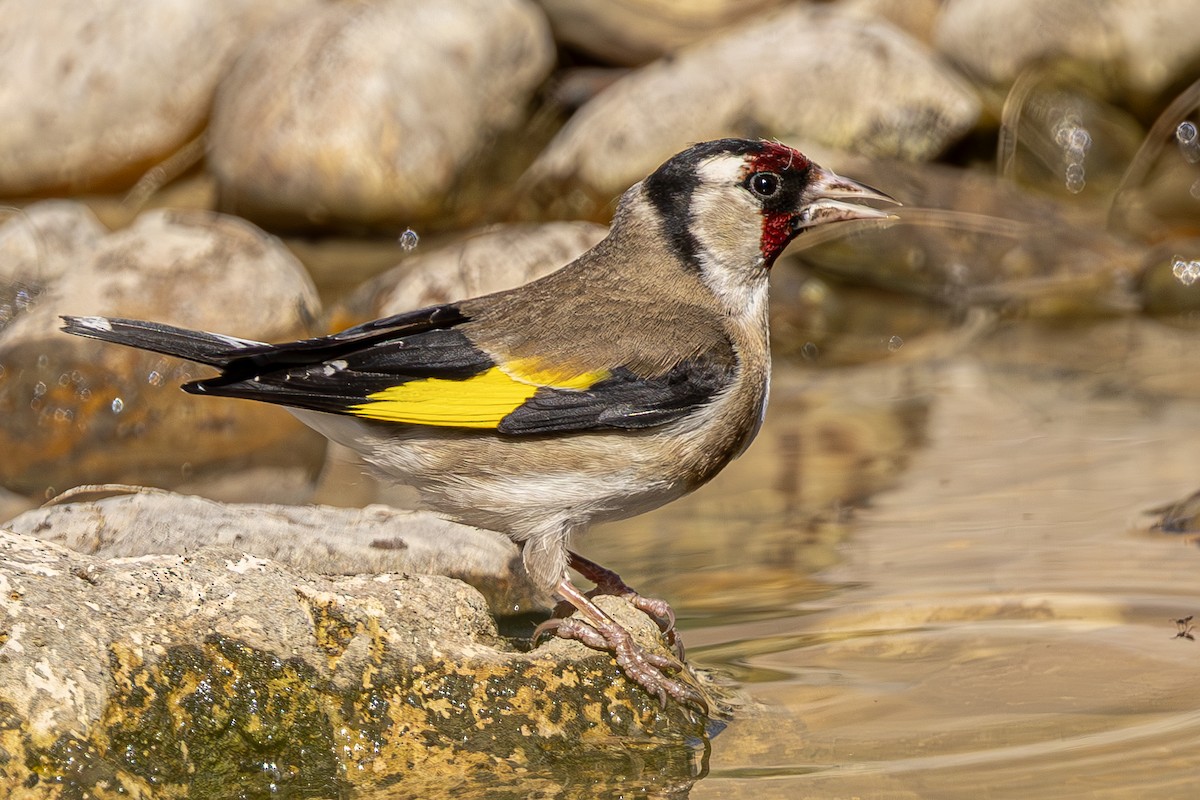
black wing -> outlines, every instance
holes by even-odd
[[[601,429],[639,429],[655,427],[674,421],[711,402],[733,382],[735,369],[730,363],[702,357],[683,361],[661,376],[641,377],[624,368],[614,369],[610,376],[583,390],[542,387],[526,402],[504,417],[497,429],[501,434],[539,434]]]

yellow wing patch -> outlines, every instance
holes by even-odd
[[[569,389],[586,389],[609,375],[606,370],[579,374],[564,374],[538,368],[526,361],[517,361],[505,367],[495,367],[466,379],[458,380],[433,378],[406,382],[367,395],[366,402],[349,407],[347,411],[356,416],[383,421],[425,425],[474,428],[496,428],[507,415],[526,402],[542,387]]]

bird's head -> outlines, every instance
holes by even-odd
[[[723,139],[696,144],[672,157],[642,182],[641,190],[674,254],[687,264],[699,269],[712,288],[725,290],[764,284],[768,271],[787,245],[802,231],[837,221],[887,218],[888,213],[861,203],[865,201],[897,202],[890,197],[863,184],[839,176],[809,160],[803,153],[777,142],[740,139]]]

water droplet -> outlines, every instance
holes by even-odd
[[[46,394],[47,388],[46,383],[39,381],[33,386],[33,394],[34,398],[41,398]]]
[[[888,341],[887,345],[889,352],[894,352],[900,349],[904,343],[903,339],[897,335],[893,335]]]
[[[815,343],[810,341],[805,343],[801,349],[801,355],[808,360],[815,360],[819,355],[819,349]]]
[[[1076,194],[1080,193],[1084,188],[1086,184],[1084,167],[1081,163],[1071,163],[1066,167],[1065,174],[1065,186],[1071,193]]]
[[[37,366],[42,369],[46,368],[49,364],[49,356],[45,354],[40,354],[37,359]]]
[[[162,374],[156,370],[151,370],[147,376],[147,383],[154,386],[158,386],[162,384],[163,380]]]
[[[1200,259],[1189,260],[1182,256],[1176,254],[1172,261],[1172,271],[1176,279],[1185,286],[1190,286],[1200,279]]]
[[[419,235],[410,228],[408,228],[398,237],[398,242],[401,249],[407,252],[414,250],[419,245]]]
[[[1200,163],[1200,132],[1195,124],[1189,121],[1183,121],[1177,127],[1175,133],[1176,140],[1181,154],[1186,161],[1190,164]]]
[[[112,413],[116,414],[120,414],[123,410],[125,405],[123,399],[119,397],[117,397],[112,400],[111,407]]]
[[[1086,128],[1080,127],[1072,129],[1068,137],[1068,149],[1082,156],[1089,151],[1092,143],[1092,138]]]

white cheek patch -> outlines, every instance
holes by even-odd
[[[715,158],[701,164],[697,170],[701,178],[699,187],[693,192],[690,213],[692,231],[700,247],[697,256],[705,282],[732,317],[757,320],[764,313],[768,275],[762,250],[763,220],[761,208],[748,191],[740,186],[745,163],[742,158]]]

